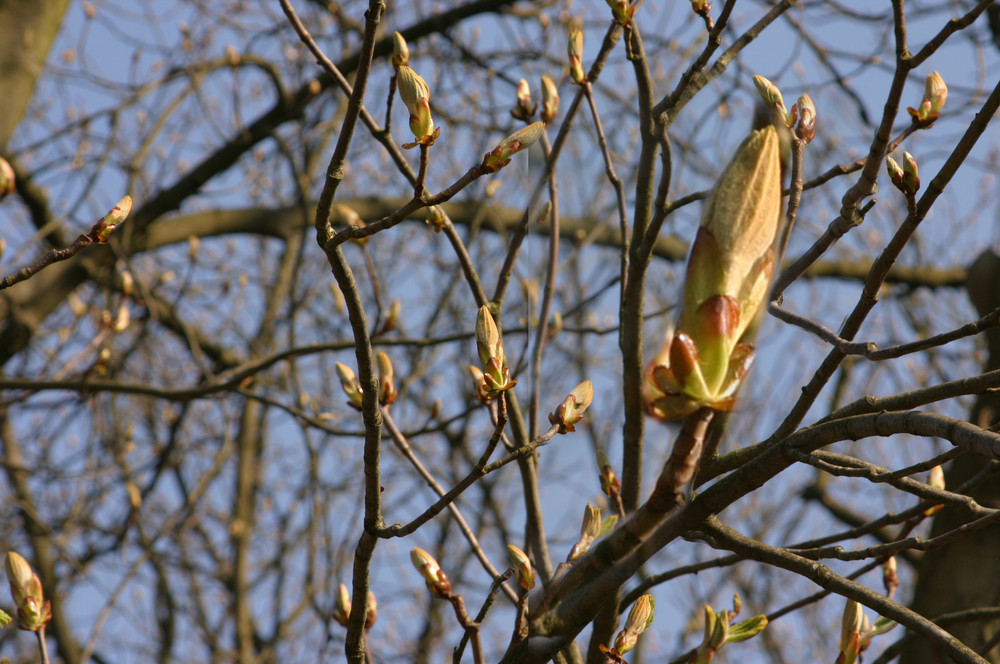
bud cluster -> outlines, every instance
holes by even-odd
[[[909,197],[914,195],[920,189],[920,181],[918,175],[918,168],[915,160],[911,154],[904,151],[903,168],[891,157],[887,155],[886,160],[886,165],[888,174],[893,185],[905,195]]]

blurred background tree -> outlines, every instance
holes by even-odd
[[[320,661],[442,661],[462,642],[465,660],[605,662],[619,632],[639,640],[627,661],[670,661],[698,649],[704,624],[741,594],[744,618],[763,613],[771,621],[760,636],[718,654],[758,662],[849,660],[840,631],[847,597],[904,625],[872,639],[869,661],[997,661],[996,484],[996,282],[998,135],[991,121],[999,100],[991,2],[894,2],[860,9],[836,2],[625,3],[483,0],[432,3],[125,1],[0,1],[0,153],[16,174],[16,190],[0,204],[3,276],[33,264],[49,250],[68,247],[126,193],[136,202],[108,245],[91,246],[0,292],[0,541],[31,563],[51,601],[50,652],[61,661]],[[768,77],[791,102],[807,92],[816,107],[815,139],[787,163],[785,209],[795,221],[752,370],[733,413],[710,424],[708,440],[720,453],[702,461],[693,500],[667,504],[649,499],[681,428],[646,419],[640,393],[643,370],[676,318],[685,258],[710,188],[753,125],[756,73]],[[474,331],[482,304],[495,314],[515,388],[484,406],[468,367],[480,366]],[[549,123],[537,142],[493,175],[477,168],[501,140],[540,118]],[[566,568],[587,504],[626,517]],[[408,44],[408,65],[425,80],[429,104],[397,96],[393,32]],[[561,402],[589,379],[594,401],[572,433],[558,435]],[[903,149],[914,157],[923,186],[909,196],[893,187],[884,157],[905,164]],[[409,561],[414,546],[424,550],[449,577],[450,591],[431,588]],[[37,645],[9,626],[0,632],[0,656],[35,662]],[[947,102],[935,121],[920,109],[927,78],[936,70],[948,86]],[[522,569],[504,581],[512,544],[534,565],[535,588],[522,600]],[[379,406],[375,381],[386,369],[391,361],[396,402]],[[338,362],[356,376],[362,413],[348,405]],[[432,145],[402,149],[427,129],[425,110],[440,133]],[[376,597],[378,612],[346,612],[340,584],[356,608]],[[541,104],[544,75],[561,97],[557,108]],[[898,588],[881,580],[891,554],[898,565]],[[938,464],[945,467],[945,490],[926,484]],[[645,631],[645,592],[660,601]],[[579,29],[579,70],[566,46]]]

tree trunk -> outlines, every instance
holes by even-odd
[[[1000,526],[992,526],[963,537],[950,544],[928,552],[921,561],[912,608],[930,618],[966,609],[997,606],[1000,599]],[[1000,306],[1000,256],[988,250],[979,256],[969,270],[966,286],[971,300],[982,317]],[[1000,663],[1000,652],[994,647],[988,654],[980,651],[1000,633],[1000,621],[977,620],[947,625],[947,629],[959,639],[982,654],[991,662]],[[946,486],[958,486],[987,465],[989,460],[975,454],[966,454],[954,460],[946,473]],[[1000,394],[989,393],[978,396],[969,420],[979,426],[988,427],[1000,422]],[[901,664],[935,664],[948,661],[944,655],[931,649],[926,642],[917,639],[904,653],[900,660]],[[982,505],[993,508],[1000,507],[1000,479],[995,476],[988,479],[971,492],[971,496]],[[956,510],[945,507],[934,519],[932,536],[949,531],[970,520]],[[994,328],[986,331],[989,353],[985,371],[1000,369],[1000,329]]]

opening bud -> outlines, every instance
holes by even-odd
[[[541,120],[547,124],[551,124],[557,116],[559,107],[559,96],[557,88],[555,84],[550,77],[542,75],[541,79],[542,103]]]
[[[400,96],[410,115],[409,120],[410,127],[417,141],[413,144],[408,144],[409,148],[421,144],[430,145],[439,134],[439,131],[435,131],[429,105],[430,91],[424,79],[408,66],[402,65],[397,68],[397,84]]]
[[[544,131],[545,124],[541,121],[530,124],[502,140],[498,146],[484,156],[482,166],[487,172],[494,173],[498,171],[508,164],[512,156],[518,152],[526,149],[538,141]]]
[[[940,117],[940,111],[946,102],[948,94],[947,86],[939,73],[935,71],[926,77],[923,98],[917,110],[911,107],[907,109],[913,119],[913,123],[921,125],[921,128],[930,128],[935,120]]]
[[[534,587],[535,583],[535,576],[529,559],[525,553],[519,548],[513,545],[508,545],[507,548],[509,561],[522,589],[526,591]]]
[[[631,608],[623,629],[615,638],[613,649],[619,656],[633,649],[637,643],[639,636],[653,623],[655,608],[655,602],[650,594],[644,594],[638,598]]]
[[[360,411],[362,408],[362,389],[359,381],[353,371],[347,366],[337,361],[336,366],[336,370],[343,389],[348,398],[347,404],[353,408]]]
[[[471,365],[468,367],[473,379],[476,398],[483,403],[487,403],[492,400],[485,382],[485,377],[482,371],[477,366]]]
[[[393,32],[393,49],[390,61],[395,70],[403,66],[408,66],[409,60],[409,52],[407,44],[402,35],[398,32]]]
[[[575,387],[558,408],[548,416],[551,424],[559,426],[559,433],[563,434],[575,431],[574,425],[582,420],[584,413],[591,403],[593,398],[593,389],[591,381],[584,381]]]
[[[424,579],[427,586],[432,595],[441,599],[447,599],[451,597],[451,586],[450,581],[433,556],[418,546],[411,550],[411,562]]]

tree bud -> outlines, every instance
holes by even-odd
[[[132,207],[133,202],[131,196],[126,195],[103,217],[96,223],[92,229],[91,233],[96,235],[96,239],[99,244],[107,244],[110,235],[128,216]]]
[[[390,359],[387,354],[380,351],[377,355],[377,364],[379,375],[379,403],[383,406],[388,406],[395,402],[398,395],[394,385],[394,370]]]
[[[351,596],[349,590],[344,584],[340,584],[339,587],[333,619],[346,628],[349,620],[351,609]]]
[[[37,631],[45,626],[52,618],[50,601],[45,600],[40,579],[24,558],[15,552],[11,551],[6,554],[5,567],[10,586],[12,598],[17,609],[17,614],[20,620],[19,628],[29,631]]]
[[[535,583],[535,577],[530,560],[524,552],[519,548],[513,545],[508,545],[507,548],[509,561],[522,589],[526,591],[534,587]]]
[[[767,106],[779,112],[781,119],[787,123],[788,115],[780,90],[768,79],[759,75],[754,75],[753,81],[761,97]]]
[[[585,74],[582,65],[583,39],[583,34],[581,29],[576,25],[572,25],[569,30],[568,45],[567,49],[570,69],[570,75],[573,82],[579,84],[584,82],[585,78]]]
[[[411,562],[424,579],[427,586],[432,595],[441,599],[447,599],[451,597],[451,585],[447,576],[433,557],[428,552],[416,546],[411,552]]]
[[[591,403],[593,398],[593,389],[591,381],[584,381],[574,388],[554,413],[549,413],[549,420],[551,424],[559,426],[559,433],[563,434],[575,431],[574,425],[582,420],[584,413]]]
[[[517,102],[515,108],[510,111],[512,117],[528,123],[534,114],[537,108],[537,102],[533,103],[529,86],[526,80],[522,78],[518,84],[516,94]]]
[[[911,107],[907,109],[914,122],[925,128],[930,128],[935,120],[940,117],[940,111],[946,102],[948,94],[947,86],[939,73],[935,71],[926,78],[923,98],[917,109]]]
[[[393,32],[393,49],[390,61],[393,67],[397,69],[403,66],[408,66],[409,62],[409,52],[407,44],[402,35],[398,32]]]
[[[542,75],[541,79],[542,101],[541,119],[547,125],[552,123],[558,114],[559,104],[560,99],[557,88],[555,84],[550,77]]]
[[[526,149],[538,141],[544,131],[545,124],[541,122],[535,122],[517,131],[501,141],[498,146],[484,156],[482,166],[487,172],[494,173],[498,171],[508,164],[512,156],[518,152]]]
[[[348,405],[358,410],[362,410],[362,389],[359,381],[353,371],[347,366],[337,361],[336,366],[336,370],[343,389],[348,398]]]

